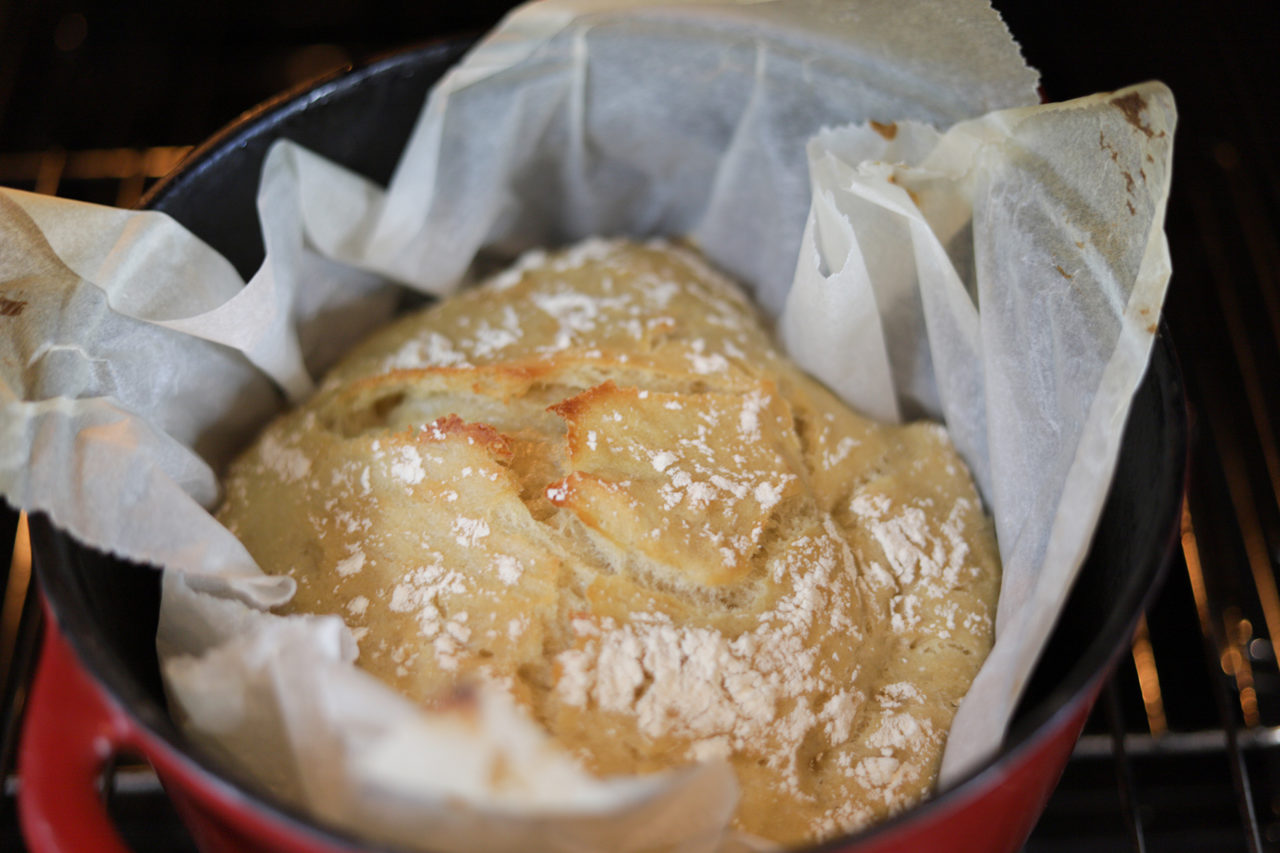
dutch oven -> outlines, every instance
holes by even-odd
[[[150,762],[197,843],[206,852],[366,850],[358,841],[270,799],[190,746],[167,714],[154,646],[161,576],[155,567],[129,564],[82,546],[37,514],[30,519],[34,564],[47,618],[41,658],[28,702],[20,756],[20,815],[27,844],[38,853],[124,850],[99,797],[99,777],[113,754],[135,753]],[[1095,699],[1160,581],[1176,539],[1186,471],[1187,423],[1182,386],[1168,334],[1160,333],[1129,417],[1114,481],[1086,561],[999,752],[988,763],[945,792],[879,826],[817,847],[822,851],[1015,851],[1024,843],[1059,778]],[[254,203],[259,170],[271,141],[289,138],[379,182],[387,182],[431,84],[465,53],[468,41],[430,44],[320,81],[251,110],[191,155],[179,170],[154,188],[142,204],[169,214],[226,256],[247,279],[264,256]]]

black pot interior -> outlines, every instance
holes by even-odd
[[[1167,334],[1161,334],[1128,422],[1116,477],[1086,563],[1019,708],[998,763],[1008,761],[1104,670],[1126,645],[1137,618],[1157,586],[1176,536],[1186,467],[1187,421],[1181,381]],[[284,97],[253,111],[197,151],[178,175],[155,187],[145,203],[170,214],[229,258],[246,278],[257,268],[263,254],[254,201],[259,169],[272,140],[290,138],[379,182],[386,183],[430,86],[465,50],[469,42],[454,41],[428,45],[326,81],[304,93]],[[36,571],[57,618],[87,666],[147,728],[183,752],[186,742],[167,716],[154,649],[160,577],[156,569],[126,563],[84,547],[58,532],[45,517],[31,519]]]
[[[387,184],[432,84],[465,53],[473,39],[455,39],[432,43],[303,87],[251,110],[192,153],[176,173],[159,182],[142,201],[142,206],[168,213],[227,257],[246,281],[257,269],[264,255],[255,201],[260,169],[269,147],[276,139],[289,139],[383,185]]]

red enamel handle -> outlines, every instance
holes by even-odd
[[[121,709],[85,674],[46,606],[42,655],[26,707],[19,760],[20,788],[18,796],[19,814],[25,842],[32,853],[75,853],[92,850],[102,853],[129,853],[108,815],[97,786],[104,767],[114,754],[133,744],[133,727]]]

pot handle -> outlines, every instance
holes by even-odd
[[[25,841],[32,853],[73,853],[90,850],[106,853],[129,853],[111,821],[97,786],[110,757],[134,744],[133,726],[122,712],[85,673],[45,604],[43,651],[25,711],[19,760],[20,788],[18,794],[19,814]]]

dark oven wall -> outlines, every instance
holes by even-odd
[[[1181,363],[1192,411],[1192,476],[1180,543],[1166,583],[1099,704],[1028,850],[1205,851],[1280,849],[1280,677],[1271,638],[1280,632],[1280,600],[1274,580],[1280,545],[1280,163],[1275,152],[1280,120],[1274,91],[1280,68],[1273,42],[1280,29],[1280,4],[1238,0],[1167,3],[1090,0],[1055,3],[996,1],[1041,79],[1045,97],[1056,101],[1157,77],[1174,89],[1180,115],[1167,229],[1175,268],[1165,316]],[[0,184],[128,207],[191,149],[249,107],[326,73],[445,35],[482,32],[502,17],[507,3],[309,3],[298,0],[167,4],[61,0],[0,2]],[[0,634],[0,677],[5,684],[0,850],[21,849],[13,809],[12,749],[37,628],[21,552],[11,567],[1,558],[4,624]],[[110,785],[112,808],[138,851],[192,849],[147,768],[125,765]],[[5,513],[0,546],[7,551],[15,518]]]

